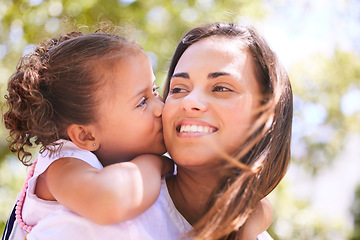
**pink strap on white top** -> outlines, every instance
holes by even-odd
[[[33,176],[35,167],[37,162],[37,158],[32,165],[30,169],[27,177],[22,188],[21,192],[20,192],[18,201],[16,204],[15,212],[16,218],[17,221],[21,228],[28,232],[30,232],[31,231],[33,227],[31,226],[26,225],[22,218],[22,211],[23,205],[28,187],[28,183],[29,179]]]

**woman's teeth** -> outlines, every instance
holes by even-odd
[[[188,125],[181,125],[180,129],[180,133],[210,133],[215,131],[213,127],[206,126]]]

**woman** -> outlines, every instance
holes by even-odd
[[[167,149],[173,159],[178,165],[178,174],[168,180],[168,188],[176,207],[188,221],[194,225],[193,234],[201,239],[220,238],[232,233],[233,237],[241,232],[235,232],[245,221],[259,200],[273,190],[285,174],[290,157],[290,145],[292,114],[292,94],[290,84],[285,71],[274,54],[263,39],[253,29],[229,24],[215,24],[193,29],[183,37],[176,50],[170,66],[164,98],[166,99],[163,115],[164,136]]]
[[[290,146],[292,115],[292,92],[287,74],[274,53],[259,34],[251,28],[228,24],[217,23],[196,28],[187,33],[179,43],[172,60],[166,84],[165,95],[166,100],[163,115],[164,140],[169,153],[178,166],[176,175],[163,180],[161,193],[156,203],[144,213],[133,220],[109,226],[96,225],[69,212],[59,212],[49,217],[45,224],[39,223],[28,236],[28,239],[68,239],[114,239],[178,239],[184,236],[196,239],[247,239],[242,230],[245,222],[253,211],[257,203],[275,188],[285,174],[290,158]],[[258,236],[258,239],[272,239],[265,233]]]

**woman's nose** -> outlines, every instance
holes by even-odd
[[[192,90],[188,95],[184,97],[181,104],[182,104],[182,109],[188,112],[196,112],[205,111],[207,108],[207,106],[205,102],[205,97],[201,94],[200,90]]]

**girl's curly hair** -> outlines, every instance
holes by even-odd
[[[3,120],[6,128],[10,130],[10,150],[16,153],[20,161],[25,165],[30,165],[31,154],[26,148],[31,147],[35,144],[41,146],[41,151],[48,149],[52,151],[50,147],[56,145],[56,141],[60,139],[68,139],[67,128],[70,124],[89,124],[96,121],[96,112],[101,96],[101,88],[104,84],[105,70],[112,66],[115,58],[120,57],[127,53],[141,49],[136,43],[114,34],[98,33],[84,34],[80,32],[71,32],[55,39],[39,44],[33,53],[26,55],[20,59],[16,71],[9,79],[5,104],[3,106]]]

